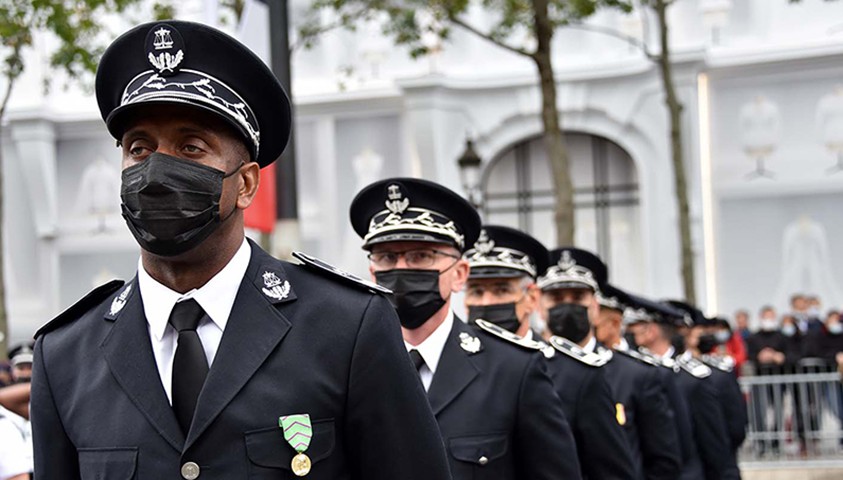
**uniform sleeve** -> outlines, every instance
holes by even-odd
[[[67,436],[56,406],[50,384],[47,366],[45,362],[44,343],[45,336],[41,336],[36,343],[32,379],[31,402],[30,410],[34,459],[34,480],[65,480],[80,479],[77,452],[75,447]]]
[[[706,476],[709,480],[731,480],[740,478],[736,465],[730,460],[734,458],[730,450],[730,443],[726,428],[726,421],[720,404],[717,398],[716,388],[711,378],[699,380],[695,393],[694,401],[689,403],[701,459],[705,468]]]
[[[581,472],[574,437],[563,410],[561,401],[556,393],[543,365],[544,358],[536,352],[528,365],[521,383],[518,403],[516,441],[516,456],[519,460],[517,479],[536,480],[581,479]]]
[[[674,422],[677,433],[680,439],[692,438],[693,432],[692,422],[688,406],[676,383],[675,373],[671,370],[665,368],[659,367],[657,371],[663,388],[666,393],[667,399],[673,410],[674,416]],[[681,453],[681,460],[683,464],[691,458],[694,452],[692,451],[691,442],[685,441],[679,442]]]
[[[746,430],[748,422],[746,403],[737,380],[732,373],[722,372],[721,374],[723,386],[720,392],[724,401],[722,402],[725,419],[728,421],[729,429],[728,433],[731,441],[731,446],[736,451],[744,441],[746,436]]]
[[[580,396],[577,400],[578,404],[578,417],[580,459],[583,463],[583,471],[586,477],[597,479],[630,479],[634,477],[635,465],[626,435],[616,418],[616,406],[609,386],[604,377],[604,371],[598,368],[586,377],[588,379],[580,390]]]
[[[647,370],[647,375],[642,378],[641,397],[638,414],[638,426],[645,477],[649,480],[663,479],[672,480],[679,477],[682,464],[679,435],[677,431],[673,409],[668,401],[666,393],[658,377],[658,371],[650,366]]]
[[[350,446],[349,454],[356,480],[447,480],[451,479],[443,442],[419,377],[412,365],[401,338],[398,318],[394,310],[382,296],[373,296],[361,322],[351,360],[345,429],[346,445]]]

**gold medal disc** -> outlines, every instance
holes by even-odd
[[[292,459],[291,468],[294,474],[299,477],[307,475],[311,469],[311,460],[305,453],[300,453]]]

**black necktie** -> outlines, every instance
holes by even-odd
[[[197,401],[209,369],[204,349],[196,329],[205,312],[195,300],[191,299],[182,302],[176,303],[170,316],[169,322],[178,332],[178,342],[173,363],[172,386],[172,406],[183,432],[187,434],[191,424]]]
[[[425,365],[425,362],[420,353],[415,349],[409,350],[409,355],[417,371],[420,371],[421,367]]]

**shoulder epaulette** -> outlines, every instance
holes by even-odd
[[[729,356],[715,356],[707,354],[702,355],[702,362],[711,367],[729,373],[733,371],[735,366],[735,363],[733,358]]]
[[[694,358],[678,357],[676,362],[681,368],[697,378],[705,378],[711,375],[711,370],[709,367],[699,360]]]
[[[340,279],[351,284],[368,290],[373,293],[392,294],[391,290],[372,282],[363,279],[357,276],[339,269],[325,262],[305,253],[296,251],[292,253],[293,257],[302,262],[305,267],[334,279]]]
[[[39,329],[33,337],[37,339],[41,335],[45,334],[77,319],[92,308],[100,303],[125,284],[123,280],[113,280],[94,289],[73,305],[51,320]]]
[[[607,363],[612,360],[614,354],[612,350],[604,347],[601,345],[597,345],[595,348],[595,352],[604,359],[605,359]]]
[[[643,364],[656,367],[663,366],[656,358],[637,351],[629,349],[625,350],[618,349],[614,351],[616,352],[629,357]]]
[[[556,336],[552,336],[549,343],[557,350],[590,366],[597,367],[602,367],[609,361],[595,352],[587,352],[580,347],[575,343],[565,338]]]
[[[547,358],[551,358],[554,354],[553,350],[548,346],[536,341],[524,338],[497,325],[481,319],[477,319],[475,324],[483,331],[490,334],[526,349],[542,352]]]

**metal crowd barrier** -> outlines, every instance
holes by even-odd
[[[746,400],[749,422],[747,436],[739,455],[740,462],[820,462],[843,466],[843,385],[840,372],[825,373],[806,373],[782,375],[752,376],[741,377],[739,381]],[[800,364],[800,371],[811,371],[811,363]]]

